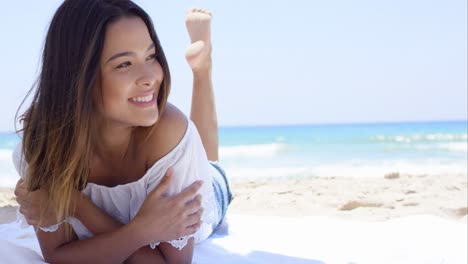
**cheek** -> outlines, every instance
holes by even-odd
[[[101,84],[101,95],[102,101],[101,99],[102,108],[104,111],[113,109],[120,106],[127,101],[129,83],[127,79],[130,79],[123,76],[103,76]]]
[[[160,91],[162,87],[161,86],[162,83],[164,79],[164,73],[162,68],[160,64],[159,63],[155,65],[154,69],[156,80],[157,86],[156,84],[156,89]]]
[[[164,73],[162,67],[158,62],[155,68],[155,72],[156,72],[157,79],[159,82],[160,84],[163,81],[164,77]]]

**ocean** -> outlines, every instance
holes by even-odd
[[[225,168],[229,178],[233,181],[256,180],[295,179],[307,177],[384,177],[385,173],[395,172],[418,175],[427,174],[441,174],[448,173],[467,174],[467,162],[468,128],[467,121],[455,121],[451,122],[432,122],[353,124],[303,125],[246,127],[220,127],[220,162]],[[18,177],[11,160],[11,156],[14,146],[21,140],[16,134],[0,132],[0,187],[14,187]]]

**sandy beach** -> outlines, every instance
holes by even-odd
[[[423,214],[436,215],[444,218],[459,219],[467,215],[467,175],[458,174],[448,175],[402,175],[394,173],[377,178],[314,178],[302,180],[292,180],[280,182],[253,182],[234,184],[233,189],[235,199],[230,210],[237,213],[258,215],[305,216],[330,216],[340,218],[361,220],[380,221],[398,217]]]
[[[230,212],[235,214],[285,216],[289,217],[312,216],[328,216],[343,219],[350,219],[376,221],[382,221],[395,218],[414,215],[432,215],[455,220],[466,218],[467,212],[467,174],[421,175],[404,175],[393,173],[374,178],[346,178],[341,177],[315,178],[296,180],[256,181],[234,182],[231,186],[234,198],[230,206]],[[0,224],[15,220],[17,204],[14,197],[13,188],[0,188]]]

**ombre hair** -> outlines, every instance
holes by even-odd
[[[170,75],[168,65],[151,19],[147,13],[136,4],[128,0],[65,0],[55,13],[48,30],[43,51],[41,71],[37,81],[28,94],[36,88],[31,105],[18,119],[24,127],[16,132],[23,132],[22,149],[28,168],[24,177],[29,190],[46,189],[49,194],[49,204],[53,206],[58,220],[73,215],[75,205],[71,204],[72,190],[81,190],[85,187],[90,171],[92,119],[96,113],[93,97],[93,90],[100,71],[100,61],[104,43],[107,25],[125,17],[139,17],[145,23],[157,51],[156,56],[163,70],[164,77],[157,99],[160,116],[165,108],[170,89]],[[154,126],[143,128],[150,134]],[[41,218],[45,210],[41,210]]]

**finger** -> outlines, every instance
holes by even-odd
[[[17,181],[16,186],[19,186],[23,184],[24,180],[21,178]]]
[[[24,205],[28,205],[30,202],[31,201],[26,198],[26,195],[18,194],[20,195],[15,196],[16,200],[19,203],[17,204]]]
[[[17,196],[18,194],[17,193],[19,190],[22,179],[21,179],[19,180],[18,180],[15,186],[14,194]]]
[[[191,226],[195,224],[196,224],[201,221],[201,218],[203,213],[203,209],[201,207],[201,209],[194,213],[189,216],[188,217],[186,222],[187,226]]]
[[[20,197],[16,197],[16,200],[19,205],[24,207],[28,207],[30,204],[28,200],[23,199]]]
[[[23,190],[28,191],[28,189],[25,181],[21,179],[18,181],[18,187]]]
[[[173,170],[170,166],[166,172],[163,178],[159,184],[153,191],[156,194],[154,195],[160,196],[164,195],[166,193],[172,179],[173,175]]]
[[[184,230],[186,234],[185,236],[188,235],[190,235],[196,232],[200,228],[201,224],[201,222],[199,222],[195,224],[188,227]]]
[[[25,217],[32,218],[38,218],[40,214],[40,211],[34,208],[31,208],[27,206],[20,206],[19,209],[20,213],[24,215]]]
[[[38,220],[38,219],[31,217],[26,217],[26,220],[29,225],[37,225],[39,221]]]
[[[188,188],[176,196],[178,200],[184,203],[184,204],[188,202],[194,198],[198,191],[201,187],[203,183],[202,181],[197,181],[193,183],[188,187]]]
[[[15,193],[16,197],[17,197],[23,200],[27,200],[29,199],[28,196],[29,192],[26,189],[20,188],[16,189],[15,188]]]
[[[17,196],[15,196],[16,201],[21,207],[22,205],[22,200]]]
[[[19,204],[29,208],[30,207],[36,207],[40,204],[38,200],[31,196],[29,192],[25,194],[17,196],[17,200]]]
[[[19,181],[18,181],[14,192],[16,196],[21,195],[25,195],[23,194],[27,193],[27,190],[22,182],[19,182],[23,180],[21,180]]]
[[[194,199],[191,201],[187,203],[186,211],[187,215],[190,215],[198,211],[201,207],[201,202],[202,198],[200,194],[197,194]]]
[[[20,212],[21,212],[25,215],[27,215],[31,217],[33,216],[37,216],[39,215],[39,211],[38,210],[34,208],[29,206],[30,205],[25,205],[20,207]]]
[[[24,201],[23,200],[22,205],[21,207],[24,209],[22,210],[28,210],[30,206],[30,203],[26,202],[28,201]]]
[[[19,209],[20,213],[24,215],[25,217],[28,216],[29,216],[27,208],[26,208],[23,206],[22,205]]]

